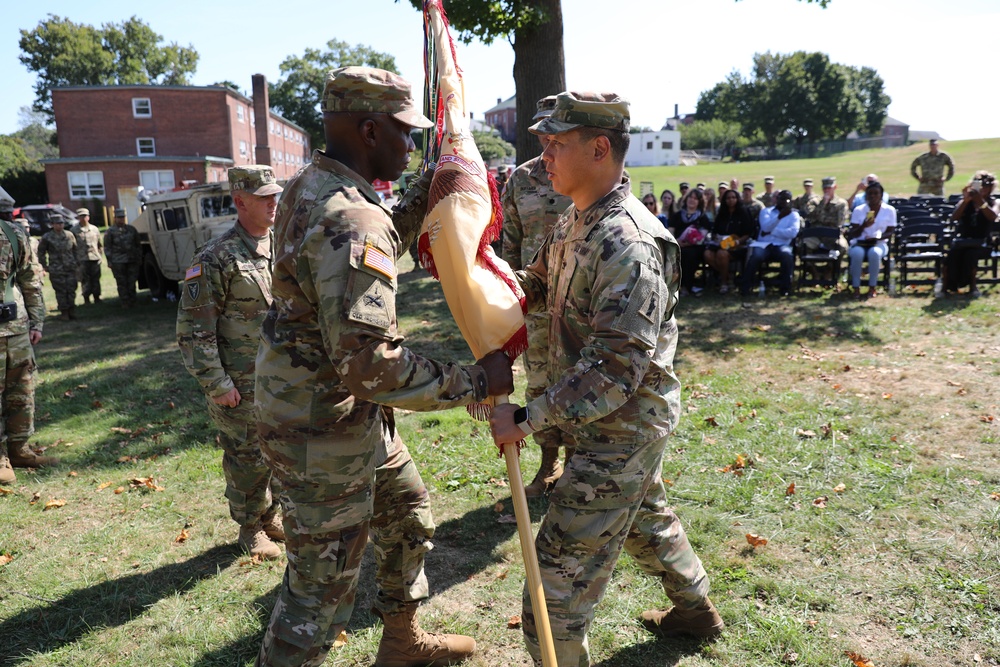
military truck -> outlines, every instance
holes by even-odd
[[[177,294],[177,284],[183,277],[197,251],[210,240],[219,236],[232,227],[237,218],[237,212],[230,195],[228,181],[194,186],[190,188],[150,196],[138,218],[131,223],[138,230],[142,248],[142,256],[139,283],[139,288],[148,288],[153,298],[165,298],[170,293]]]

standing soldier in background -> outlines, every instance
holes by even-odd
[[[13,223],[20,226],[28,240],[28,244],[26,245],[26,249],[30,250],[30,260],[36,275],[41,280],[44,273],[38,259],[37,249],[38,247],[39,239],[31,236],[30,221],[23,217],[14,219]]]
[[[803,186],[804,190],[803,194],[793,200],[793,207],[799,211],[803,219],[808,219],[817,203],[820,201],[820,197],[814,193],[814,182],[812,178],[808,178],[803,180]]]
[[[52,227],[42,238],[38,246],[38,258],[43,269],[47,272],[57,300],[57,306],[61,314],[58,319],[63,320],[75,320],[75,298],[77,286],[77,273],[79,265],[76,236],[64,229],[64,221],[60,218],[54,218],[51,222]]]
[[[539,155],[518,166],[511,176],[503,193],[504,228],[503,233],[503,259],[515,270],[522,270],[528,265],[560,216],[573,203],[570,198],[555,192],[546,172],[544,163]],[[547,312],[526,314],[526,319],[529,346],[523,356],[527,375],[526,403],[541,395],[548,383],[547,370],[549,323],[550,318]],[[556,427],[533,432],[533,440],[540,446],[542,457],[540,468],[532,481],[524,490],[527,497],[539,497],[557,482],[563,471],[558,457],[560,444],[564,447],[567,465],[573,453],[574,444],[571,436]],[[548,117],[554,109],[556,96],[552,95],[538,101],[534,121]],[[547,137],[539,136],[544,149]]]
[[[228,174],[232,199],[239,215],[236,225],[203,248],[187,271],[181,292],[176,332],[185,367],[199,383],[206,395],[209,413],[220,432],[219,441],[224,452],[223,464],[230,515],[240,525],[239,546],[250,554],[271,560],[279,558],[282,550],[271,540],[284,541],[276,494],[272,496],[272,476],[260,453],[254,404],[255,365],[261,325],[271,300],[272,233],[278,193],[282,192],[270,167],[259,165],[230,168]]]
[[[930,139],[929,144],[929,151],[917,157],[911,164],[911,175],[920,182],[916,194],[927,194],[943,196],[944,192],[944,182],[953,178],[955,168],[952,158],[946,153],[939,151],[937,139]],[[943,174],[947,167],[947,175]],[[916,173],[919,166],[920,174]]]
[[[41,340],[45,309],[42,293],[41,279],[31,258],[28,236],[12,223],[13,200],[1,199],[0,204],[0,280],[3,284],[3,300],[0,304],[0,483],[13,483],[16,478],[12,467],[36,467],[55,464],[54,459],[37,455],[27,444],[27,440],[34,432],[34,373],[36,368],[33,346]]]
[[[774,205],[774,198],[776,194],[774,190],[774,186],[775,178],[772,176],[766,176],[764,179],[765,192],[757,196],[756,200],[762,204],[762,208],[768,208]]]
[[[123,308],[132,308],[136,302],[136,284],[139,272],[141,256],[141,247],[137,230],[132,226],[127,224],[124,209],[116,208],[115,212],[114,225],[104,233],[104,250],[113,274],[116,280],[119,297]]]
[[[92,295],[94,304],[100,303],[101,287],[100,281],[101,275],[101,262],[103,245],[100,231],[94,225],[90,224],[90,211],[86,208],[81,208],[76,210],[78,225],[73,231],[77,241],[77,249],[80,271],[81,292],[85,304],[89,304]]]
[[[742,201],[755,223],[759,223],[759,216],[764,207],[759,198],[754,198],[754,183],[748,182],[742,186]]]

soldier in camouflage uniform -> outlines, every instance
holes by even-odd
[[[39,241],[37,237],[31,236],[30,222],[25,218],[15,218],[12,223],[20,226],[29,242],[25,248],[30,252],[30,260],[33,269],[37,277],[41,280],[43,276],[44,272],[38,260],[37,250]]]
[[[76,210],[78,225],[72,230],[77,239],[77,249],[80,268],[79,272],[82,296],[85,304],[89,304],[92,296],[95,304],[100,303],[101,287],[100,281],[101,275],[101,263],[103,246],[101,234],[97,227],[90,223],[90,211],[86,208],[81,208]]]
[[[123,308],[132,308],[136,302],[136,283],[138,279],[141,257],[141,248],[137,228],[127,224],[124,209],[115,209],[114,225],[105,232],[104,241],[104,250],[113,274],[116,280],[119,297]]]
[[[260,336],[260,327],[271,301],[272,227],[281,188],[276,182],[272,168],[261,165],[230,168],[228,175],[232,197],[239,218],[231,229],[209,243],[198,253],[184,277],[177,317],[177,339],[185,366],[206,393],[209,414],[218,428],[230,515],[240,525],[239,546],[251,554],[267,559],[279,559],[282,550],[272,540],[284,540],[276,493],[272,495],[271,474],[259,450],[254,402],[255,365]]]
[[[764,207],[759,198],[754,198],[754,183],[748,182],[742,186],[742,201],[747,210],[750,214],[755,223],[759,223],[759,216]]]
[[[814,183],[812,178],[808,178],[803,180],[803,186],[804,190],[803,194],[793,200],[792,204],[793,208],[799,210],[801,216],[806,220],[810,216],[816,204],[820,201],[820,197],[813,191]]]
[[[776,194],[774,187],[775,180],[773,176],[768,176],[764,178],[765,192],[757,196],[756,200],[762,204],[762,208],[768,208],[774,205],[774,198]]]
[[[416,606],[429,595],[423,564],[434,529],[427,490],[394,425],[393,407],[427,411],[462,406],[514,390],[509,359],[495,352],[471,366],[439,363],[403,348],[396,321],[397,261],[417,235],[426,207],[427,182],[410,187],[396,210],[412,213],[390,215],[370,183],[375,179],[397,180],[414,149],[410,129],[433,125],[415,109],[408,82],[392,73],[364,67],[346,67],[328,73],[322,99],[326,152],[315,151],[311,163],[288,183],[276,214],[273,300],[264,322],[257,362],[256,397],[262,453],[280,482],[288,567],[258,656],[257,665],[319,666],[352,614],[359,567],[369,533],[374,541],[377,592],[375,606],[385,625],[375,665],[451,664],[473,653],[476,643],[466,636],[425,634],[415,618]]]
[[[674,312],[678,297],[681,256],[677,242],[631,193],[630,180],[622,175],[629,128],[628,102],[614,95],[564,92],[558,96],[554,113],[529,130],[550,137],[542,157],[555,189],[573,200],[530,265],[517,274],[531,309],[551,312],[548,352],[549,387],[526,406],[499,405],[490,423],[497,444],[511,443],[541,428],[560,427],[574,436],[578,448],[553,491],[535,543],[559,667],[589,667],[587,632],[622,550],[627,550],[643,570],[659,579],[674,605],[669,612],[654,610],[642,614],[647,628],[663,636],[686,635],[709,638],[720,634],[724,624],[708,597],[709,580],[676,515],[669,509],[661,471],[664,450],[680,415],[680,384],[672,368],[678,333]],[[528,650],[536,664],[541,664],[535,621],[526,589],[523,598],[522,620]]]
[[[31,257],[29,237],[19,226],[12,224],[13,201],[4,199],[0,201],[0,280],[3,284],[3,306],[0,310],[0,412],[0,483],[11,483],[17,480],[12,467],[38,467],[55,463],[54,459],[40,456],[31,450],[27,442],[34,431],[34,375],[36,368],[33,346],[41,340],[45,309],[42,293],[41,278]]]
[[[47,272],[57,300],[57,306],[60,312],[59,320],[75,320],[75,298],[77,286],[77,273],[79,265],[76,237],[70,232],[64,229],[64,221],[60,218],[54,218],[51,223],[52,227],[41,239],[38,246],[38,258],[43,269]]]
[[[504,214],[503,257],[513,269],[519,270],[527,266],[559,217],[572,203],[570,199],[555,192],[545,170],[545,166],[539,156],[525,162],[513,172],[502,197]],[[542,455],[540,468],[533,480],[525,489],[526,497],[538,497],[558,481],[563,468],[559,461],[559,447],[564,445],[567,463],[574,447],[571,436],[556,427],[532,433],[535,443],[539,445]],[[532,313],[525,316],[529,346],[523,356],[527,375],[526,402],[538,398],[548,383],[546,368],[546,342],[548,338],[549,320],[547,313]],[[538,100],[534,121],[551,115],[555,102],[555,95]]]
[[[929,142],[929,151],[917,157],[911,164],[911,175],[920,182],[916,193],[944,196],[944,182],[953,178],[955,168],[952,158],[946,153],[939,151],[938,140],[932,138]],[[916,172],[919,167],[920,173]],[[944,174],[947,168],[947,175]]]

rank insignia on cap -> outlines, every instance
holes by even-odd
[[[363,259],[363,264],[368,267],[386,276],[391,280],[395,278],[396,274],[395,266],[393,260],[385,253],[373,246],[366,246]]]
[[[200,277],[202,274],[202,267],[200,263],[192,266],[187,270],[185,276],[185,280],[191,280]]]

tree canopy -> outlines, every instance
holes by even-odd
[[[182,47],[174,43],[162,44],[162,37],[135,15],[122,23],[107,23],[98,28],[50,14],[32,30],[20,30],[20,62],[37,75],[33,108],[52,118],[51,89],[58,86],[136,84],[185,85],[197,67],[198,55],[192,46]]]
[[[891,99],[884,91],[884,82],[874,69],[866,67],[859,68],[833,63],[825,53],[799,51],[789,54],[773,54],[769,52],[755,54],[750,75],[745,78],[736,70],[725,79],[700,95],[696,110],[696,119],[705,121],[718,120],[741,124],[744,136],[759,132],[770,149],[774,149],[779,140],[789,136],[798,144],[846,137],[852,131],[867,134],[877,134],[883,126]]]
[[[326,49],[307,48],[301,56],[288,56],[280,65],[281,80],[270,85],[269,92],[270,105],[282,116],[294,122],[307,131],[313,147],[322,147],[325,143],[320,105],[320,99],[325,83],[326,74],[331,70],[347,66],[362,66],[375,67],[398,73],[394,57],[363,45],[352,46],[343,41],[332,39],[326,44]],[[419,87],[420,82],[410,82]]]
[[[507,157],[512,157],[515,153],[515,147],[500,137],[497,133],[493,132],[473,130],[471,133],[478,149],[485,161],[500,160]]]

